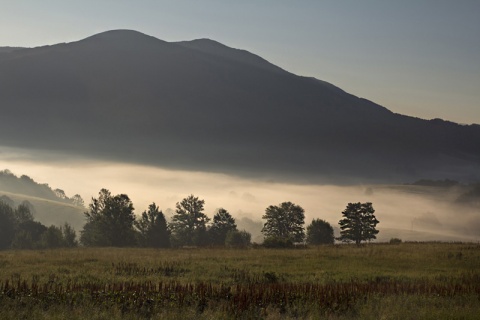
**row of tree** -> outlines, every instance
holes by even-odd
[[[47,184],[36,183],[33,179],[26,175],[22,175],[18,177],[9,170],[5,169],[0,171],[0,184],[1,190],[21,194],[67,203],[82,207],[84,206],[84,201],[80,195],[76,194],[69,198],[62,189],[53,189]]]
[[[9,248],[18,249],[43,249],[48,248],[71,247],[77,246],[76,235],[75,231],[67,222],[62,227],[52,226],[48,227],[35,220],[29,206],[24,204],[21,204],[15,208],[3,201],[0,201],[0,249],[5,249]]]
[[[204,214],[204,201],[192,195],[184,199],[176,205],[176,212],[170,223],[167,223],[165,216],[158,206],[154,203],[136,219],[132,202],[126,194],[112,195],[107,189],[101,189],[98,198],[93,198],[85,214],[87,221],[81,233],[80,242],[86,246],[118,246],[168,247],[222,245],[237,247],[244,247],[250,244],[251,236],[248,232],[238,230],[234,219],[227,210],[220,208],[215,214],[211,225],[206,224],[211,220]]]
[[[277,206],[269,206],[266,210],[265,214],[262,218],[266,220],[262,232],[265,235],[264,246],[277,247],[286,247],[305,240],[310,244],[333,244],[335,239],[333,228],[328,222],[320,219],[314,219],[311,224],[307,227],[307,233],[305,238],[304,219],[305,217],[303,208],[290,202],[285,202]],[[375,240],[378,233],[376,226],[379,222],[375,217],[372,203],[349,203],[346,208],[342,213],[343,217],[339,222],[340,228],[340,236],[337,240],[345,242],[354,242],[358,245],[363,241]]]
[[[80,242],[86,246],[121,246],[168,247],[222,245],[238,247],[244,247],[250,244],[251,236],[248,232],[238,230],[235,220],[227,210],[221,208],[215,213],[211,224],[210,219],[204,212],[205,201],[193,195],[188,196],[176,204],[176,211],[169,223],[160,209],[154,202],[136,220],[132,202],[126,194],[112,195],[107,189],[101,189],[98,198],[93,198],[85,214],[87,221],[81,233]],[[264,246],[269,247],[288,247],[296,243],[323,244],[333,244],[335,240],[333,228],[328,222],[320,219],[313,220],[311,224],[307,226],[305,235],[304,221],[305,217],[303,208],[290,202],[284,202],[277,206],[269,206],[262,217],[265,221],[262,231],[265,237]],[[378,232],[375,227],[378,222],[374,215],[374,210],[371,203],[349,203],[346,209],[342,212],[344,218],[339,222],[341,231],[338,240],[348,242],[352,241],[358,244],[375,239]]]
[[[238,230],[235,220],[227,210],[221,208],[216,211],[210,224],[210,218],[204,212],[205,201],[191,195],[176,204],[176,210],[170,222],[166,220],[165,215],[154,202],[136,219],[133,204],[126,194],[112,195],[107,189],[101,189],[98,198],[93,198],[85,215],[87,220],[81,232],[80,243],[85,246],[118,247],[133,246],[152,247],[215,246],[246,247],[252,242],[250,233]],[[10,248],[25,249],[69,247],[77,246],[75,230],[67,224],[61,227],[52,226],[47,227],[34,220],[29,204],[22,204],[15,208],[6,201],[0,200],[0,249]],[[290,202],[284,202],[277,206],[268,206],[262,218],[265,220],[262,231],[265,237],[263,245],[267,247],[289,247],[296,243],[321,244],[333,244],[335,240],[333,227],[326,221],[315,218],[305,231],[304,224],[305,215],[303,208]],[[377,232],[376,228],[377,220],[371,203],[349,203],[343,213],[343,219],[339,220],[340,236],[337,240],[359,244],[363,241],[375,240]]]

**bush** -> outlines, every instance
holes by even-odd
[[[398,244],[402,243],[402,240],[399,238],[391,238],[389,242],[391,244]]]
[[[244,230],[242,231],[233,230],[227,232],[225,243],[226,246],[231,247],[244,248],[249,246],[251,241],[251,234]]]
[[[282,238],[276,237],[268,237],[267,239],[266,237],[263,243],[263,246],[267,248],[289,248],[293,247],[293,242],[289,239]]]

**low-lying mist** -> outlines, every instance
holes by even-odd
[[[96,197],[101,188],[109,189],[113,194],[125,193],[133,200],[137,215],[146,209],[150,203],[155,202],[169,218],[175,210],[175,204],[188,195],[193,194],[205,200],[205,212],[211,219],[217,208],[224,207],[236,218],[239,227],[252,233],[254,241],[261,242],[262,216],[267,206],[290,201],[305,208],[306,226],[315,218],[320,218],[330,222],[338,234],[338,222],[341,218],[341,213],[349,202],[372,202],[378,219],[379,241],[387,241],[394,236],[403,240],[432,241],[480,241],[480,211],[478,207],[460,205],[455,202],[459,195],[458,189],[441,189],[433,187],[376,185],[337,186],[331,185],[300,185],[271,181],[248,179],[213,173],[178,171],[132,164],[95,161],[91,159],[78,159],[57,155],[2,148],[0,155],[0,169],[8,169],[18,175],[27,175],[40,183],[48,183],[50,187],[63,189],[68,196],[79,193],[88,205],[92,197]]]

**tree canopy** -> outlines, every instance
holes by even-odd
[[[88,210],[85,214],[87,221],[81,233],[81,241],[84,245],[91,246],[116,246],[121,247],[133,245],[135,236],[133,225],[135,218],[133,204],[127,195],[121,194],[113,196],[107,189],[102,189],[99,193],[99,198],[93,198]]]
[[[176,204],[176,213],[172,218],[170,226],[171,227],[174,244],[178,246],[197,246],[204,245],[208,243],[206,227],[206,224],[210,219],[203,213],[205,201],[198,198],[193,195],[191,195]]]
[[[269,206],[262,217],[266,221],[262,229],[262,233],[268,238],[279,238],[293,242],[302,242],[305,236],[304,229],[304,209],[301,207],[290,202],[284,202],[277,206]]]
[[[359,203],[348,203],[347,207],[342,213],[344,218],[339,221],[340,228],[341,230],[339,240],[346,242],[354,241],[358,245],[363,241],[370,241],[376,239],[376,235],[379,231],[375,227],[379,223],[374,214],[375,210],[374,210],[371,202],[363,203],[357,202]]]
[[[311,224],[307,226],[307,243],[315,245],[324,244],[334,244],[334,232],[333,228],[329,223],[324,220],[320,219],[313,219]]]
[[[165,217],[163,213],[155,203],[149,205],[148,211],[144,211],[141,216],[139,220],[135,221],[134,224],[139,233],[139,245],[147,247],[164,248],[170,246],[170,241],[169,239],[170,235]]]
[[[237,231],[237,226],[235,220],[227,210],[223,208],[218,209],[213,218],[213,222],[208,231],[210,236],[210,240],[213,245],[225,245],[225,241],[228,233],[231,231]]]

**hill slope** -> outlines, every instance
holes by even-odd
[[[13,201],[15,206],[22,203],[24,201],[28,201],[33,206],[34,210],[33,214],[35,220],[47,226],[54,225],[59,227],[64,225],[64,223],[68,223],[78,232],[82,230],[85,223],[85,217],[83,213],[87,210],[86,208],[48,199],[4,191],[0,189],[0,197],[6,196]]]
[[[0,145],[61,151],[68,153],[175,168],[201,170],[301,181],[331,183],[410,181],[420,178],[448,178],[460,180],[480,180],[480,125],[464,126],[438,119],[429,121],[396,114],[370,101],[353,96],[326,82],[292,74],[249,52],[230,48],[211,40],[204,39],[185,42],[169,43],[134,31],[118,30],[98,34],[78,42],[0,53]]]

